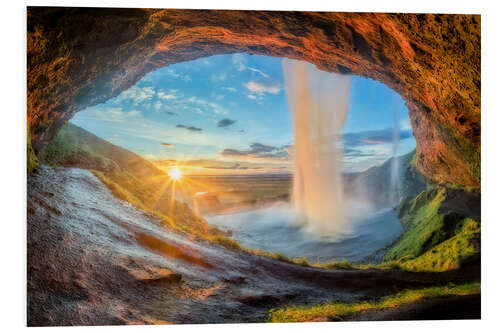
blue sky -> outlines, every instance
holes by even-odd
[[[152,160],[190,160],[192,165],[203,165],[212,171],[221,170],[258,171],[289,170],[290,157],[286,148],[293,144],[292,121],[285,96],[282,63],[282,58],[239,54],[208,57],[169,66],[149,73],[134,86],[107,102],[79,112],[71,122],[107,140]],[[349,171],[360,171],[383,162],[392,155],[392,136],[396,120],[401,128],[401,139],[399,143],[398,155],[411,151],[415,146],[408,117],[408,112],[401,97],[381,83],[369,79],[353,76],[351,80],[350,104],[344,131],[344,170]],[[398,109],[397,120],[393,112]]]

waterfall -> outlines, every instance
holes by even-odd
[[[393,135],[392,156],[391,171],[390,188],[391,198],[393,203],[398,203],[400,199],[400,186],[401,188],[400,179],[400,170],[399,159],[397,155],[399,143],[400,129],[397,100],[394,105],[394,128]]]
[[[333,235],[348,232],[350,228],[344,211],[345,205],[343,196],[342,173],[342,159],[343,153],[340,146],[341,132],[345,122],[348,108],[350,85],[350,77],[346,76],[324,72],[305,62],[285,59],[283,63],[287,100],[293,115],[294,125],[294,149],[293,154],[294,162],[293,202],[295,208],[306,221],[311,230],[317,233]]]

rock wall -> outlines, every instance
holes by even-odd
[[[417,144],[417,168],[432,180],[479,188],[480,182],[480,15],[437,15],[301,12],[121,9],[59,8],[28,7],[27,40],[27,99],[28,121],[35,150],[39,151],[67,120],[84,108],[106,101],[133,85],[148,72],[171,64],[216,54],[241,52],[306,60],[327,71],[364,76],[383,82],[400,94],[407,102]]]

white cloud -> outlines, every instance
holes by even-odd
[[[167,92],[166,92],[162,90],[157,93],[158,98],[165,100],[173,100],[182,97],[182,95],[177,94],[178,90],[174,89],[172,89]]]
[[[262,71],[258,69],[253,67],[249,67],[247,64],[247,60],[243,54],[233,54],[231,58],[231,61],[233,65],[237,71],[241,71],[248,70],[257,73],[266,78],[270,78],[270,76]]]
[[[283,89],[281,85],[277,83],[267,83],[254,81],[250,81],[245,85],[248,90],[253,93],[258,95],[262,95],[266,93],[275,94],[277,94]]]
[[[255,72],[261,75],[266,78],[270,78],[270,76],[262,71],[258,69],[250,67],[248,67],[248,70]]]
[[[136,86],[133,86],[127,90],[122,93],[119,97],[120,101],[122,99],[128,99],[133,100],[135,105],[139,104],[145,101],[151,100],[155,94],[155,91],[153,87],[148,87],[140,88]]]
[[[227,78],[227,74],[225,73],[215,73],[211,75],[211,81],[214,82],[221,82],[226,80]]]
[[[225,108],[220,105],[216,103],[210,102],[204,99],[198,98],[193,96],[187,99],[186,98],[186,102],[197,105],[199,109],[200,107],[212,112],[216,114],[227,114],[228,112]],[[192,106],[190,107],[196,112],[197,111],[201,111],[200,109],[196,110],[196,108]]]
[[[104,121],[111,122],[123,123],[132,120],[141,120],[142,118],[141,112],[137,110],[133,110],[126,112],[121,109],[123,108],[116,107],[106,108],[102,108],[98,107],[96,108],[90,108],[84,113],[79,117],[82,119],[88,119]]]
[[[154,107],[156,110],[160,110],[163,106],[163,104],[159,101],[158,101],[154,103]]]
[[[234,67],[239,71],[244,71],[246,68],[247,70],[247,62],[243,54],[233,54],[231,58],[231,61]]]
[[[237,90],[236,88],[232,87],[223,87],[222,89],[232,92],[236,92]]]
[[[165,74],[173,78],[179,79],[184,81],[185,82],[191,82],[192,80],[190,76],[186,74],[177,73],[177,72],[172,69],[167,69],[166,71],[165,69]]]

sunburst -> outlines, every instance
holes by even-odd
[[[172,181],[176,182],[182,179],[184,173],[183,172],[179,167],[174,167],[176,166],[169,168],[168,174]]]

